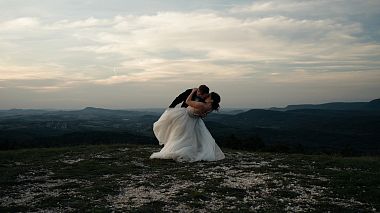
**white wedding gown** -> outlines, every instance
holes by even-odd
[[[203,161],[214,161],[224,159],[225,155],[218,146],[205,125],[202,119],[195,115],[194,115],[192,106],[187,108],[168,108],[153,125],[153,130],[155,135],[159,142],[159,144],[164,146],[160,151],[152,154],[149,158],[172,159],[181,162],[185,161],[190,162],[205,160]]]

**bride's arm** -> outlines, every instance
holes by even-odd
[[[205,104],[201,102],[193,101],[191,100],[193,95],[197,90],[197,88],[194,88],[190,94],[187,98],[186,100],[186,104],[197,109],[199,109],[204,110],[206,105]]]

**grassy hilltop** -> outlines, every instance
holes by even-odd
[[[118,212],[131,211],[170,211],[185,212],[189,211],[212,212],[230,212],[253,211],[286,212],[304,211],[321,212],[331,211],[336,212],[375,212],[380,210],[380,157],[363,157],[347,158],[322,155],[295,155],[247,152],[224,149],[226,159],[216,162],[177,163],[170,160],[149,160],[150,153],[160,150],[159,146],[145,145],[98,145],[57,148],[29,149],[8,151],[0,151],[0,212],[29,211],[75,212],[80,211],[114,211]]]

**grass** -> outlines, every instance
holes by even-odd
[[[85,146],[0,151],[0,212],[31,211],[62,211],[66,212],[79,211],[102,212],[106,211],[161,212],[173,211],[180,212],[202,211],[217,212],[239,212],[250,211],[283,212],[305,211],[318,212],[375,212],[380,210],[380,157],[347,157],[320,155],[281,154],[248,152],[225,149],[226,159],[216,162],[179,163],[169,160],[148,159],[151,153],[159,150],[159,146],[139,145],[97,145],[95,146]]]

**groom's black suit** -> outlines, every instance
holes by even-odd
[[[186,91],[177,96],[174,100],[170,105],[169,108],[173,108],[180,103],[183,102],[181,106],[182,107],[186,108],[188,105],[186,104],[186,100],[189,95],[191,94],[192,90],[193,89],[187,89]],[[204,102],[204,99],[196,95],[198,94],[194,93],[191,100],[200,102]]]

